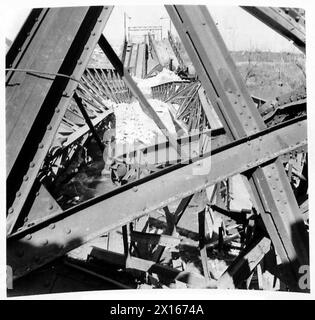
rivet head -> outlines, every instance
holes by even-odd
[[[69,228],[68,228],[64,231],[68,234],[72,233],[71,232],[71,229]]]
[[[19,190],[16,194],[16,197],[20,197],[21,196],[21,192]]]
[[[138,190],[138,188],[136,186],[132,188],[134,192],[137,192]]]
[[[14,210],[11,206],[8,210],[8,213],[11,214],[15,211]]]
[[[54,209],[53,208],[53,205],[51,203],[48,208],[50,210]]]
[[[35,163],[33,162],[32,163],[31,161],[30,166],[32,169],[35,165]]]
[[[27,234],[29,235],[26,235],[25,239],[26,237],[26,240],[31,240],[32,239],[32,235],[31,234]]]
[[[52,130],[52,126],[50,125],[48,125],[47,128],[47,130]]]
[[[55,228],[55,224],[50,224],[49,227],[50,229],[54,229]]]
[[[56,108],[55,112],[58,113],[60,112],[60,109],[58,108]]]
[[[42,243],[43,245],[44,246],[48,244],[48,239],[44,239]]]
[[[44,147],[43,143],[40,143],[39,146],[40,150],[41,149]]]
[[[23,178],[24,181],[27,181],[28,180],[28,176],[26,174]]]

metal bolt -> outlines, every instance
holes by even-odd
[[[57,107],[55,111],[57,112],[55,113],[57,113],[61,112],[60,111],[59,107],[58,109]]]
[[[50,229],[54,229],[55,228],[55,224],[50,224],[49,227]]]
[[[31,161],[30,166],[32,169],[35,165],[35,163],[33,162],[32,163]]]
[[[39,146],[40,150],[41,149],[44,147],[43,143],[40,143]]]
[[[102,21],[102,19],[99,19],[98,22],[101,23]]]
[[[81,65],[82,63],[82,61],[80,59],[78,62],[78,65]]]
[[[26,235],[25,239],[26,237],[26,240],[31,240],[32,239],[32,235],[31,234],[27,234],[29,235]]]
[[[23,178],[24,181],[27,181],[28,180],[28,176],[26,174]]]
[[[97,34],[94,32],[92,32],[91,35],[94,36]]]
[[[8,210],[8,213],[11,214],[14,212],[14,208],[10,207]]]
[[[21,196],[21,192],[19,190],[16,194],[16,197],[20,197]]]
[[[52,126],[50,125],[48,125],[47,128],[47,130],[52,130]]]
[[[36,194],[36,197],[38,197],[40,193],[38,192],[36,192],[35,196]]]

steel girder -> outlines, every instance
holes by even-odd
[[[20,214],[26,203],[38,173],[60,123],[65,113],[67,104],[83,73],[90,57],[109,17],[113,7],[77,7],[75,8],[54,8],[33,10],[17,37],[18,42],[13,45],[7,55],[6,67],[11,69],[6,73],[7,155],[7,201],[8,205],[7,234],[11,233]]]
[[[205,6],[165,6],[191,59],[202,84],[228,135],[233,140],[250,135],[264,129],[266,125],[246,90],[245,84],[238,71],[211,16]],[[265,164],[250,176],[255,180],[261,180],[260,171],[267,172],[272,171],[272,175],[278,177],[277,186],[273,186],[273,181],[267,179],[262,183],[256,183],[255,188],[252,186],[257,208],[265,208],[259,211],[265,223],[268,215],[270,224],[266,224],[267,230],[283,264],[288,264],[290,271],[290,278],[298,280],[298,266],[309,264],[308,249],[308,242],[306,230],[300,227],[303,223],[303,220],[282,164],[277,161],[273,164]],[[269,210],[264,207],[265,202],[270,203],[280,203]]]
[[[39,267],[83,243],[123,225],[156,209],[165,206],[174,201],[179,200],[238,173],[247,171],[273,159],[283,154],[289,153],[299,148],[306,149],[306,118],[296,119],[290,123],[271,128],[227,145],[216,148],[189,164],[177,164],[136,181],[123,186],[106,194],[90,200],[49,218],[32,226],[26,227],[7,238],[7,264],[13,267],[14,278],[18,278]],[[216,170],[210,170],[209,163]]]
[[[243,9],[251,14],[280,34],[293,42],[295,46],[305,53],[306,40],[305,37],[305,19],[296,9],[292,8],[282,8],[264,7],[260,7],[242,6]]]
[[[202,62],[200,76],[208,96],[218,112],[227,133],[233,142],[228,145],[220,147],[215,146],[212,151],[196,159],[192,159],[192,163],[178,164],[81,204],[30,226],[26,226],[8,237],[8,264],[13,267],[14,279],[22,276],[89,240],[127,223],[134,219],[177,200],[188,196],[228,177],[241,172],[247,172],[261,165],[263,171],[252,175],[253,194],[257,190],[257,206],[264,217],[271,216],[269,225],[265,223],[273,242],[282,257],[291,264],[297,256],[299,265],[305,256],[305,245],[298,249],[297,243],[292,243],[288,226],[298,220],[296,203],[292,202],[293,197],[284,175],[283,168],[276,162],[276,169],[264,165],[280,156],[301,148],[306,149],[306,121],[305,117],[271,128],[267,129],[251,100],[228,54],[223,42],[207,14],[203,17],[202,7],[197,7],[200,20],[190,25],[186,34],[181,36],[183,42],[187,44],[185,37],[193,35],[196,51],[200,56],[192,58],[194,64]],[[280,193],[284,193],[279,204],[275,204],[273,184],[264,181],[269,174],[268,170],[275,170],[275,175],[280,181],[277,187]],[[145,99],[140,95],[127,74],[117,59],[116,55],[112,55],[112,60],[125,77],[123,78],[146,108]],[[73,94],[71,88],[77,86],[73,79],[61,77],[66,83],[66,99]],[[102,30],[95,27],[96,31],[87,36],[86,42],[92,41],[93,48]],[[111,48],[102,36],[100,43],[106,53],[112,54]],[[210,162],[217,169],[203,174],[193,174],[205,168],[209,169]],[[289,202],[290,222],[278,214],[287,209]],[[91,48],[85,47],[89,54],[78,65],[84,70]],[[205,34],[196,35],[195,30],[199,28],[201,23],[206,30]],[[184,12],[188,7],[175,6],[174,8],[168,7],[169,11],[176,10]],[[264,194],[268,203],[272,203],[272,211],[260,199]],[[205,39],[211,44],[210,52],[204,51]],[[178,26],[183,27],[174,13],[172,17]],[[298,239],[304,231],[294,232]],[[83,50],[82,41],[76,45]],[[90,20],[94,21],[96,16],[91,14]],[[24,182],[30,181],[27,174]],[[184,23],[189,26],[189,18]],[[103,18],[96,21],[102,24]],[[40,154],[45,155],[45,149]],[[12,216],[15,210],[10,210]],[[76,71],[80,74],[80,67]],[[57,119],[54,125],[59,124]],[[60,112],[59,107],[55,113]],[[39,149],[44,149],[42,144]]]

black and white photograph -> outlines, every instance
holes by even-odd
[[[3,217],[1,238],[4,247],[2,267],[6,269],[6,299],[63,297],[94,292],[99,297],[128,293],[130,300],[138,294],[163,297],[178,292],[192,296],[201,289],[202,294],[221,292],[261,295],[294,294],[310,296],[310,251],[308,130],[311,122],[307,119],[307,77],[312,70],[306,69],[306,22],[309,17],[304,0],[284,6],[256,1],[251,4],[219,5],[208,2],[136,4],[85,1],[81,4],[41,6],[25,3],[21,6],[6,7],[4,28],[5,46],[3,117],[3,178]]]

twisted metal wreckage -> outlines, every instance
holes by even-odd
[[[198,79],[186,77],[183,81],[166,83],[152,88],[152,96],[168,103],[176,103],[181,107],[172,113],[173,120],[189,133],[180,138],[172,137],[161,119],[132,79],[130,73],[142,77],[149,76],[162,69],[152,39],[145,45],[125,44],[121,60],[102,34],[113,7],[90,7],[33,9],[6,55],[7,187],[7,264],[12,270],[14,280],[24,277],[87,242],[122,226],[124,255],[93,247],[89,261],[69,264],[104,279],[110,280],[106,272],[97,272],[90,265],[93,258],[126,271],[137,270],[147,275],[151,282],[167,278],[169,282],[184,283],[189,287],[248,288],[255,271],[258,277],[259,288],[263,288],[260,275],[267,270],[280,280],[286,291],[308,291],[299,285],[300,267],[309,264],[308,234],[306,94],[303,88],[269,102],[250,96],[206,6],[166,6],[167,11],[194,66]],[[69,199],[63,193],[63,188],[91,159],[87,146],[94,144],[103,153],[112,142],[110,134],[107,140],[100,137],[100,132],[111,132],[115,121],[107,102],[130,102],[134,97],[138,100],[144,112],[152,118],[167,138],[168,142],[129,151],[129,155],[121,154],[110,167],[112,180],[119,186],[97,197]],[[198,245],[203,275],[177,269],[162,262],[167,247],[175,247],[181,242],[175,229],[193,197],[206,190],[207,200],[197,207],[199,226]],[[304,18],[296,9],[243,7],[249,12],[294,43],[301,51],[305,52]],[[217,280],[214,276],[208,261],[209,248],[224,246],[238,237],[239,254]],[[236,212],[229,209],[229,178],[240,173],[254,204],[252,209]],[[165,211],[167,227],[164,233],[158,234],[137,230],[135,220],[161,208]],[[208,239],[211,228],[211,219],[216,212],[234,221],[234,232],[231,236],[227,229],[220,227],[218,240],[214,242]],[[89,59],[97,43],[115,68],[109,69],[87,67]],[[170,33],[169,40],[181,70],[186,69]],[[151,246],[151,256],[141,256],[141,245]],[[208,165],[211,160],[211,170],[194,175],[194,170]],[[168,206],[175,201],[179,203],[175,211]],[[197,152],[190,158],[189,147]],[[131,158],[140,160],[132,163]]]

